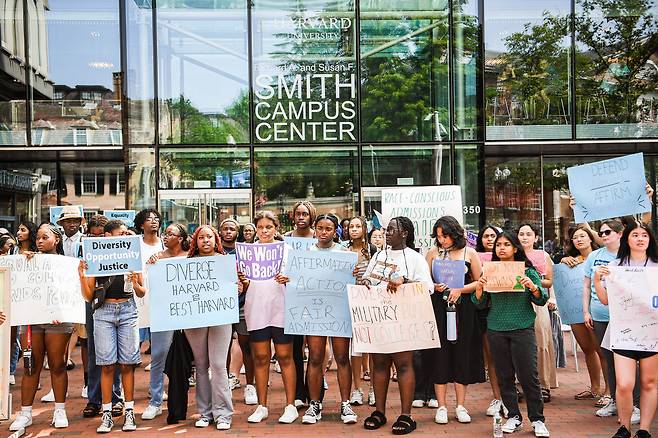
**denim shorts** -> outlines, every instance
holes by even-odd
[[[106,302],[93,313],[94,329],[94,339],[96,359],[96,364],[100,366],[117,364],[131,365],[140,363],[138,316],[135,300],[131,299],[121,302]]]
[[[53,324],[39,324],[31,325],[31,329],[32,333],[58,334],[68,334],[72,333],[74,326],[72,323],[62,323],[57,325]],[[27,333],[27,325],[20,326],[20,333]]]

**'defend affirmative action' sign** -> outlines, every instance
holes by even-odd
[[[86,274],[89,276],[103,276],[118,275],[133,272],[141,272],[143,268],[141,257],[141,236],[123,236],[119,237],[110,237],[86,238],[82,239],[82,247],[83,259],[87,264]]]
[[[239,271],[243,273],[249,280],[269,280],[274,278],[280,271],[282,266],[285,250],[285,242],[276,242],[269,244],[260,244],[236,243],[236,254]]]

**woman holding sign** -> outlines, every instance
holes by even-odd
[[[435,416],[435,423],[448,424],[448,411],[446,407],[447,383],[454,383],[457,402],[455,416],[460,423],[468,423],[472,420],[465,406],[467,385],[485,381],[480,326],[478,312],[474,304],[470,299],[470,294],[474,292],[481,273],[480,260],[475,250],[467,247],[464,230],[453,216],[445,216],[438,219],[433,226],[432,236],[435,240],[435,244],[429,251],[426,257],[427,262],[433,274],[434,290],[432,301],[442,348],[425,351],[423,360],[427,365],[432,364],[434,369],[433,380],[439,406]],[[456,312],[456,340],[447,338],[447,314],[449,307]],[[440,261],[447,261],[449,267],[456,267],[451,271],[438,268]]]
[[[495,292],[500,287],[493,287],[495,277],[491,278],[492,285],[488,287],[488,263],[484,264],[484,275],[479,279],[475,292],[471,298],[479,307],[490,307],[487,319],[487,333],[494,360],[503,402],[509,413],[508,419],[502,428],[504,433],[513,433],[521,427],[522,420],[515,383],[515,374],[521,384],[527,401],[528,414],[536,437],[549,437],[549,433],[544,423],[543,402],[537,368],[537,352],[535,332],[535,312],[533,305],[544,306],[548,299],[548,293],[542,288],[540,276],[526,256],[524,250],[515,234],[505,231],[495,239],[492,262],[521,262],[521,274],[511,280],[516,283],[509,291]],[[504,267],[491,265],[492,268],[507,269]]]
[[[386,242],[390,247],[376,253],[371,259],[361,284],[368,286],[385,284],[389,293],[395,293],[398,287],[405,283],[420,282],[430,294],[434,286],[424,257],[416,251],[414,243],[415,237],[413,224],[408,217],[397,217],[390,220],[386,229]],[[403,351],[389,354],[372,353],[373,365],[372,379],[376,402],[376,409],[364,422],[364,428],[371,430],[378,429],[387,423],[385,413],[391,366],[394,363],[397,370],[401,404],[401,414],[391,428],[395,435],[409,434],[417,428],[416,422],[411,418],[412,401],[415,387],[415,379],[413,365],[413,351]]]
[[[613,349],[616,375],[616,400],[619,418],[621,426],[612,438],[631,438],[630,427],[633,410],[633,389],[635,385],[637,366],[639,361],[641,394],[640,399],[640,410],[642,414],[640,421],[640,428],[634,437],[641,438],[647,438],[651,436],[649,432],[656,410],[658,402],[658,354],[654,351],[640,351]],[[608,266],[625,266],[658,267],[658,244],[649,226],[639,222],[635,222],[628,225],[623,232],[617,257],[606,266],[600,266],[595,270],[594,281],[597,296],[602,304],[608,305],[608,293],[604,280],[610,273]],[[635,275],[644,275],[639,272]]]
[[[69,339],[73,330],[73,324],[54,321],[50,324],[41,324],[25,326],[20,326],[21,346],[24,352],[24,360],[27,367],[21,384],[21,411],[10,426],[10,431],[17,431],[32,424],[32,407],[44,361],[44,355],[48,360],[52,386],[55,398],[55,408],[52,423],[55,428],[68,428],[68,421],[65,408],[65,402],[68,385],[68,378],[66,368],[66,351]],[[44,224],[38,229],[36,243],[38,254],[54,254],[63,255],[63,236],[56,226],[49,224]],[[22,252],[29,260],[36,253],[28,251]]]

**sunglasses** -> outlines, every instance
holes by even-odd
[[[609,235],[613,233],[613,231],[609,229],[609,230],[600,231],[597,233],[599,237],[609,236]]]

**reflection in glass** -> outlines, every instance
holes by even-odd
[[[454,94],[454,130],[457,140],[478,140],[478,110],[480,106],[478,101],[477,94],[479,50],[480,24],[478,16],[478,0],[467,0],[463,2],[453,2],[453,24],[454,46],[453,62]]]
[[[25,52],[23,20],[23,1],[5,1],[0,3],[0,12],[2,19],[0,27],[0,37],[2,48],[0,55],[0,145],[25,145],[27,140],[26,135],[26,79],[23,64],[25,60]]]
[[[441,145],[387,146],[370,145],[363,145],[362,152],[362,158],[363,186],[370,186],[434,185],[441,184],[450,184],[450,147]]]
[[[113,0],[85,1],[81,0],[28,1],[30,45],[30,61],[34,70],[31,93],[33,100],[32,144],[36,146],[57,145],[87,146],[92,145],[122,145],[121,104],[121,81],[119,22],[119,4]]]
[[[205,149],[196,148],[192,149],[160,149],[160,184],[160,189],[195,188],[245,188],[250,186],[250,171],[249,148]]]
[[[271,210],[278,214],[285,229],[292,229],[291,205],[300,200],[308,200],[314,203],[319,213],[333,213],[342,218],[354,216],[355,210],[355,201],[353,193],[358,189],[354,187],[358,180],[357,151],[355,147],[325,147],[323,148],[307,148],[303,150],[296,148],[280,148],[274,149],[256,148],[254,160],[255,185],[254,192],[254,203],[255,211],[264,210]]]
[[[576,59],[577,79],[576,84],[577,106],[577,137],[582,138],[623,138],[658,137],[658,50],[655,42],[658,31],[658,3],[654,0],[640,0],[629,3],[628,7],[620,7],[619,2],[611,0],[577,0],[575,27],[576,31]]]
[[[129,209],[133,209],[138,211],[147,208],[155,208],[156,184],[156,168],[155,151],[153,147],[147,147],[143,148],[128,148],[127,159],[128,184],[127,189],[127,204]]]
[[[180,0],[157,1],[158,75],[158,87],[160,111],[160,142],[174,144],[232,144],[249,142],[248,85],[248,34],[246,2],[231,0],[199,1]]]
[[[52,163],[12,163],[2,162],[0,166],[0,227],[4,227],[10,230],[15,230],[21,220],[29,220],[38,223],[49,218],[49,207],[57,205],[57,182],[56,165]],[[17,206],[14,210],[14,200]]]
[[[61,170],[60,181],[60,205],[83,205],[85,216],[89,217],[95,214],[102,214],[103,210],[125,209],[125,195],[126,187],[125,170],[123,162],[110,163],[104,162],[64,162],[59,165]]]
[[[290,142],[305,143],[334,142],[354,142],[358,140],[356,117],[356,100],[357,88],[355,62],[355,35],[354,2],[350,0],[322,0],[311,2],[300,2],[296,0],[255,0],[253,10],[254,48],[255,140],[261,143]]]
[[[362,100],[361,104],[363,139],[367,141],[437,141],[449,139],[449,103],[448,46],[449,42],[448,23],[448,2],[443,0],[418,1],[414,0],[361,2],[361,58]]]
[[[549,139],[572,138],[569,88],[570,68],[569,57],[571,42],[569,31],[570,0],[548,0],[540,3],[534,2],[521,3],[511,0],[490,0],[485,3],[485,84],[487,121],[486,136],[488,140],[533,139]]]
[[[462,192],[464,225],[465,229],[476,231],[481,226],[480,221],[480,213],[484,210],[484,205],[480,205],[480,195],[484,189],[480,184],[480,178],[481,172],[479,162],[479,153],[477,145],[461,145],[457,144],[455,152],[455,162],[456,184],[461,186]]]

